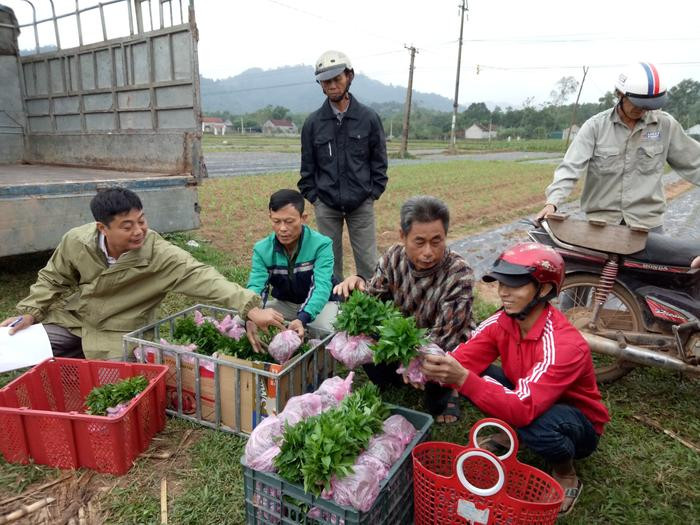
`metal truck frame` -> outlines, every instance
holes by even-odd
[[[31,20],[16,20],[13,10],[0,5],[0,201],[0,257],[53,249],[68,229],[92,221],[88,202],[100,188],[117,185],[131,188],[141,196],[151,227],[161,232],[195,229],[200,225],[197,186],[205,172],[201,149],[201,119],[196,27],[193,0],[147,0],[107,0],[102,2],[37,0],[0,0],[31,14]],[[23,41],[33,36],[33,50],[20,49],[17,38],[21,31]],[[79,45],[64,49],[61,43],[71,40]]]

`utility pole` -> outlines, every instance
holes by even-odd
[[[403,46],[411,52],[408,84],[404,112],[402,139],[399,154],[400,158],[406,158],[407,154],[407,147],[409,128],[412,93],[412,88],[414,65],[414,59],[417,52],[416,48],[413,46]]]
[[[462,0],[460,8],[461,14],[460,31],[458,51],[457,71],[454,101],[453,106],[453,112],[451,126],[451,131],[449,151],[451,153],[456,153],[456,121],[458,109],[459,82],[460,78],[461,56],[463,38],[464,14],[468,9],[467,0]]]
[[[569,145],[572,128],[575,123],[577,108],[585,79],[589,68],[588,66],[583,66],[583,76],[572,112],[572,116],[570,126],[567,134],[565,147],[563,151],[567,151]]]

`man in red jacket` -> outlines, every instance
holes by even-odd
[[[460,345],[448,356],[426,356],[422,370],[429,379],[453,385],[482,411],[490,416],[502,419],[516,428],[520,441],[551,464],[553,477],[564,487],[566,496],[560,514],[570,513],[581,492],[582,486],[574,468],[574,459],[585,458],[595,451],[604,426],[610,418],[597,387],[590,350],[582,336],[549,301],[556,297],[564,278],[564,263],[560,255],[549,247],[535,243],[520,243],[506,250],[495,262],[491,272],[482,279],[488,282],[498,281],[498,292],[504,307],[477,327],[469,341]],[[494,451],[504,445],[503,436],[495,436],[484,446]],[[500,356],[502,368],[491,364]]]

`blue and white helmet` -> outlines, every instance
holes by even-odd
[[[635,107],[652,110],[662,108],[668,101],[668,96],[665,85],[661,81],[657,68],[652,63],[639,63],[630,66],[620,74],[615,84],[615,88],[623,95],[627,97]]]

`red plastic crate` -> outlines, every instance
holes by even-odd
[[[127,473],[136,457],[148,447],[153,436],[164,428],[166,400],[165,391],[165,379],[168,369],[166,365],[128,363],[61,358],[51,358],[35,366],[0,390],[0,449],[7,462],[25,464],[30,461],[59,468],[72,469],[83,467],[117,475]],[[144,375],[149,381],[149,386],[131,402],[124,413],[117,417],[84,415],[84,399],[94,387],[116,382],[136,375]]]

